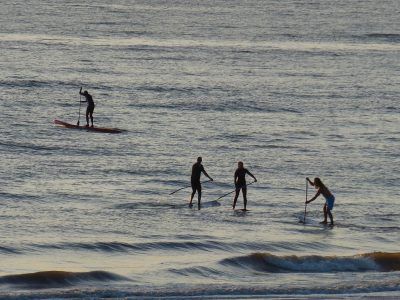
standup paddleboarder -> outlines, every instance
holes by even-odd
[[[90,117],[91,123],[91,127],[93,127],[93,114],[95,106],[92,96],[86,91],[85,90],[82,94],[82,88],[81,86],[79,93],[80,95],[84,96],[86,100],[80,102],[87,102],[86,116],[86,120],[87,124],[86,127],[89,127],[89,115]]]
[[[309,200],[305,202],[307,204],[315,200],[318,196],[322,194],[326,201],[323,208],[324,216],[324,221],[320,222],[323,224],[327,224],[327,218],[329,215],[330,221],[330,225],[334,225],[332,213],[331,212],[333,208],[335,199],[334,195],[330,192],[328,188],[323,184],[320,178],[314,178],[314,182],[312,182],[307,176],[306,180],[313,186],[318,189],[316,195]]]
[[[233,204],[233,209],[235,209],[236,203],[240,193],[240,190],[242,190],[243,197],[244,203],[244,209],[242,210],[246,211],[247,203],[247,186],[245,177],[246,175],[247,174],[253,178],[255,183],[257,181],[256,177],[245,168],[244,169],[244,165],[242,161],[238,161],[238,167],[235,172],[234,175],[234,180],[236,191]]]
[[[202,157],[198,157],[196,162],[192,167],[191,181],[192,193],[190,199],[190,201],[189,206],[192,207],[192,201],[197,190],[198,196],[198,208],[200,211],[201,205],[201,192],[202,188],[200,180],[201,174],[202,173],[212,181],[214,180],[207,174],[202,164]]]

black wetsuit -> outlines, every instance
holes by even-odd
[[[193,164],[192,168],[191,183],[191,184],[193,191],[197,190],[201,191],[201,185],[200,181],[201,173],[204,172],[204,168],[202,164],[198,162],[194,164]]]
[[[245,189],[246,187],[246,182],[245,175],[247,174],[251,175],[251,173],[245,168],[241,168],[243,169],[237,168],[239,169],[236,169],[234,177],[236,179],[237,177],[236,183],[235,181],[236,187],[237,189],[241,189],[239,188]]]
[[[87,106],[87,110],[86,114],[93,114],[93,113],[95,106],[93,99],[91,95],[87,93],[88,94],[83,94],[85,97],[88,104]]]
[[[237,168],[234,175],[235,181],[236,191],[233,204],[233,209],[235,209],[237,200],[240,192],[240,190],[242,190],[244,203],[244,210],[246,210],[247,206],[247,187],[246,182],[245,175],[248,174],[253,177],[254,177],[247,169],[243,168]]]

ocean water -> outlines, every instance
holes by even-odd
[[[261,299],[270,297],[295,299],[396,298],[400,297],[400,189],[400,139],[399,126],[400,64],[400,1],[311,1],[299,0],[277,1],[183,1],[73,0],[65,1],[13,0],[1,2],[0,21],[1,73],[0,170],[0,298],[180,298]],[[122,134],[108,134],[61,128],[53,125],[53,118],[76,124],[79,112],[79,90],[81,86],[95,97],[95,126],[126,129]],[[320,177],[335,195],[334,227],[321,226],[323,201],[319,198],[307,206],[306,225],[299,223],[304,215],[305,176]],[[259,180],[248,188],[248,213],[232,211],[232,195],[216,200],[233,189],[233,174],[239,159]],[[198,155],[203,157],[203,165],[216,182],[203,184],[203,209],[188,208],[189,188],[170,195],[173,191],[189,184],[191,167]],[[316,192],[309,186],[308,199]],[[80,123],[85,123],[81,108]]]

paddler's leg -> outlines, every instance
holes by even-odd
[[[247,187],[245,186],[243,186],[242,190],[244,205],[244,210],[246,210],[247,204]]]
[[[88,106],[86,110],[86,123],[87,121],[86,127],[89,127],[89,119],[90,107]]]
[[[241,188],[240,187],[236,187],[235,195],[233,205],[233,209],[235,209],[237,200],[239,196],[240,190]]]
[[[330,225],[334,225],[333,217],[330,209],[328,207],[327,209],[327,213],[330,219]]]
[[[198,196],[198,210],[202,209],[201,208],[201,197],[202,189],[201,184],[199,181],[197,190]]]
[[[327,199],[326,203],[325,206],[326,204],[327,215],[329,216],[330,220],[330,224],[333,225],[334,225],[332,213],[331,212],[333,208],[335,199],[334,196],[332,196],[328,199]]]
[[[93,118],[94,106],[92,107],[90,107],[89,112],[91,123],[91,127],[93,127]]]
[[[327,209],[327,205],[326,202],[323,208],[324,217],[324,221],[321,222],[321,224],[327,224],[327,215],[328,217]]]
[[[192,193],[191,193],[189,206],[192,207],[192,201],[196,192],[196,186],[194,182],[191,182],[192,189]]]

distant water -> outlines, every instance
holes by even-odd
[[[15,0],[2,2],[0,13],[1,76],[0,81],[1,112],[0,125],[1,182],[0,195],[0,297],[9,299],[126,297],[215,298],[363,298],[384,297],[396,299],[400,296],[400,169],[399,97],[400,1],[389,1],[132,1],[61,1]],[[80,86],[93,94],[95,102],[95,125],[128,130],[121,134],[91,133],[56,127],[51,122],[56,118],[75,124],[78,119]],[[318,199],[307,207],[307,224],[299,224],[304,212],[305,176],[319,176],[337,197],[334,209],[335,228],[321,226],[323,199]],[[233,175],[238,159],[260,180],[249,187],[249,213],[232,212],[230,195],[215,202],[218,197],[233,190]],[[173,191],[189,184],[190,170],[197,157],[202,155],[205,168],[216,182],[204,184],[203,210],[187,208],[189,189],[168,196]],[[309,187],[308,198],[315,192]]]

